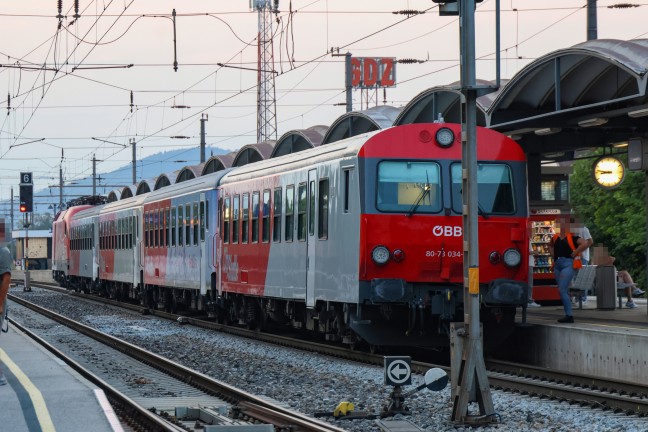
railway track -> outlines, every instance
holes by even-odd
[[[486,360],[490,386],[495,389],[550,400],[563,401],[584,406],[644,417],[648,415],[648,387],[632,383],[607,379],[595,376],[581,375],[514,363],[492,360]],[[199,327],[217,330],[260,341],[374,365],[382,366],[384,362],[384,355],[356,351],[342,347],[269,334],[215,323],[195,318],[180,316],[159,311],[149,311],[152,315],[176,321],[181,320],[186,323]],[[440,367],[450,374],[450,368],[421,361],[412,361],[412,372],[423,374],[432,367]],[[90,300],[127,308],[142,312],[142,307],[122,303],[107,299],[90,296]],[[52,287],[58,291],[69,293],[68,291],[57,287]],[[76,292],[70,294],[89,298]]]
[[[209,394],[215,395],[231,404],[240,419],[258,421],[274,425],[277,431],[330,432],[343,432],[343,429],[294,411],[287,408],[214,379],[124,341],[99,331],[14,295],[10,294],[10,299],[15,302],[123,353],[193,386]],[[13,324],[21,329],[96,385],[103,389],[112,401],[117,401],[122,411],[136,424],[147,424],[140,430],[153,431],[186,431],[186,429],[173,424],[167,419],[159,417],[136,404],[126,396],[93,374],[71,358],[14,320],[10,320]]]

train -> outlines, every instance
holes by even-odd
[[[203,314],[216,321],[258,328],[277,325],[316,333],[324,339],[352,345],[437,347],[448,346],[450,322],[464,320],[464,256],[462,206],[461,126],[448,123],[420,123],[390,127],[306,150],[212,173],[136,196],[101,205],[78,205],[58,213],[53,224],[53,278],[63,287],[137,302],[148,308]],[[517,142],[493,130],[477,127],[480,308],[485,340],[502,340],[514,330],[516,309],[527,305],[528,245],[528,207],[526,157]]]

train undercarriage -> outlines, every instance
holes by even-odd
[[[314,337],[355,347],[365,345],[371,348],[391,346],[410,346],[443,348],[449,346],[450,322],[463,321],[463,302],[459,300],[462,293],[462,288],[430,290],[425,302],[410,303],[356,304],[319,301],[314,308],[307,308],[304,302],[248,296],[228,292],[219,297],[213,290],[202,296],[198,290],[163,287],[154,285],[136,286],[132,284],[75,277],[65,277],[61,274],[54,274],[55,279],[62,286],[79,292],[92,293],[116,300],[136,302],[146,308],[174,313],[203,314],[209,318],[228,325],[238,325],[253,329],[265,330],[271,326],[306,331]],[[480,313],[484,332],[484,346],[487,351],[503,343],[514,329],[516,308],[512,306],[487,307],[482,305]]]

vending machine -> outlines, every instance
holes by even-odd
[[[531,228],[530,239],[531,243],[530,248],[534,260],[533,283],[533,291],[532,295],[536,302],[560,302],[560,297],[553,271],[553,258],[550,252],[549,245],[552,238],[556,231],[555,223],[557,216],[562,213],[561,209],[547,209],[549,208],[535,209],[531,208],[530,220]]]

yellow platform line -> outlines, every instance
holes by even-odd
[[[33,405],[40,425],[43,432],[55,432],[56,430],[52,421],[47,407],[43,397],[40,391],[23,372],[11,359],[6,353],[5,351],[0,348],[0,356],[7,367],[18,380],[29,395]]]

